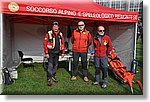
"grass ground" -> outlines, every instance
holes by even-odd
[[[94,76],[95,70],[94,66],[90,66],[89,69],[89,82],[85,82],[82,80],[81,67],[79,67],[78,81],[72,81],[70,80],[70,76],[71,72],[70,71],[69,73],[67,68],[65,68],[65,63],[63,62],[59,67],[57,71],[57,79],[59,79],[59,82],[54,84],[52,87],[48,87],[47,84],[47,77],[46,72],[43,67],[42,64],[43,63],[38,63],[34,64],[35,70],[35,72],[32,67],[28,67],[24,68],[22,66],[18,67],[18,74],[19,78],[11,85],[4,85],[3,93],[2,94],[8,95],[12,95],[16,94],[21,95],[46,95],[130,95],[130,89],[128,85],[123,83],[122,83],[114,78],[114,76],[111,70],[109,70],[109,77],[108,86],[106,89],[102,89],[99,85],[95,86],[91,84],[94,80]],[[137,43],[137,59],[139,63],[138,69],[136,70],[140,71],[135,75],[135,80],[140,80],[143,84],[143,53],[142,55],[143,50],[143,46],[140,40]],[[133,84],[134,94],[138,95],[142,95],[143,94],[140,90],[137,84]]]

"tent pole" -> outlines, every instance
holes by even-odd
[[[4,14],[0,13],[0,95],[2,93],[3,87],[3,80],[2,75],[3,61],[3,15]]]
[[[1,27],[0,30],[1,34],[0,32],[0,66],[2,69],[3,65],[3,14],[0,14],[0,24],[1,22],[0,27]]]
[[[134,41],[134,59],[136,59],[136,45],[137,33],[137,24],[139,23],[135,23],[135,28]]]

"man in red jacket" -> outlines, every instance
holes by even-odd
[[[101,83],[102,84],[102,88],[105,88],[107,86],[108,78],[108,61],[107,52],[111,51],[112,49],[112,43],[109,36],[105,35],[105,28],[103,26],[99,26],[98,29],[96,37],[94,39],[94,51],[95,49],[94,57],[95,69],[96,67],[95,75],[95,79],[96,81],[92,84],[97,85],[100,83]],[[102,70],[102,81],[100,82],[100,70]]]
[[[72,35],[72,40],[71,38],[72,43],[73,59],[73,68],[71,80],[77,80],[77,76],[76,78],[78,70],[79,57],[81,57],[82,66],[83,70],[83,74],[84,78],[83,76],[84,81],[86,81],[87,83],[88,79],[88,75],[87,62],[87,52],[88,48],[91,44],[92,42],[92,38],[90,32],[85,29],[85,25],[83,21],[79,21],[81,22],[78,22],[78,28],[75,29]]]
[[[47,31],[49,32],[45,35],[44,42],[44,49],[45,57],[49,58],[48,59],[48,76],[47,74],[48,78],[48,86],[50,86],[54,83],[52,82],[59,82],[56,79],[56,72],[58,65],[59,54],[61,53],[63,58],[64,56],[64,38],[62,33],[60,32],[59,27],[59,23],[57,22],[53,22],[52,26],[52,30],[51,31]]]

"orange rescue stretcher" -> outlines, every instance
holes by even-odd
[[[131,94],[134,94],[132,85],[133,79],[135,75],[134,73],[129,72],[121,61],[118,57],[114,48],[108,55],[108,60],[109,66],[114,72],[116,77],[120,79],[123,83],[127,83],[129,85],[131,92]],[[137,80],[136,81],[136,82],[139,86],[141,91],[143,92],[143,88],[141,82]]]

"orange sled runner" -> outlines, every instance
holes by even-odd
[[[128,84],[130,88],[132,94],[134,94],[132,86],[133,79],[135,75],[135,74],[132,73],[128,71],[124,65],[119,58],[118,58],[115,50],[114,50],[110,51],[110,52],[108,56],[108,60],[109,66],[114,72],[117,78],[118,78],[123,82]],[[142,85],[140,81],[136,80],[136,82],[139,86],[141,91],[143,92],[143,90]]]

